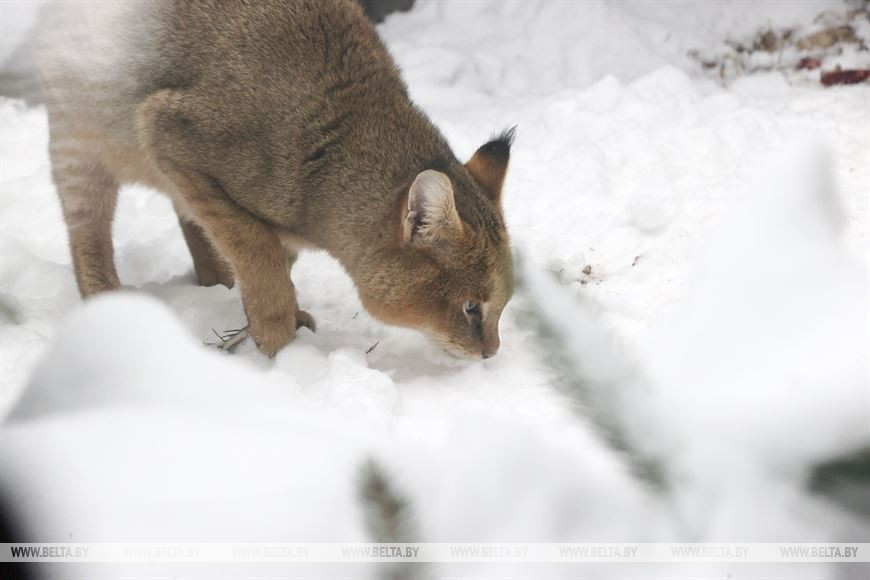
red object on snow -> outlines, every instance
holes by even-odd
[[[820,78],[821,82],[824,86],[828,86],[844,84],[858,84],[870,78],[870,69],[851,69],[849,70],[837,70],[822,73]]]
[[[818,58],[810,57],[803,57],[799,62],[796,68],[799,70],[803,69],[812,70],[821,67],[821,62]]]

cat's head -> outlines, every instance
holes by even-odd
[[[427,332],[450,353],[464,358],[488,358],[496,354],[500,346],[499,319],[513,292],[514,284],[513,262],[501,204],[501,192],[508,165],[514,132],[513,128],[481,146],[466,164],[439,164],[418,174],[402,197],[398,213],[397,244],[391,258],[396,267],[384,269],[377,293],[361,288],[361,295],[368,310],[377,317],[389,323],[421,329]]]

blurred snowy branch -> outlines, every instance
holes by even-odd
[[[809,488],[813,491],[824,495],[832,499],[848,510],[861,515],[866,519],[870,519],[870,445],[856,452],[827,461],[818,465],[813,469],[809,483]]]
[[[416,528],[408,501],[399,494],[383,469],[375,460],[369,459],[360,469],[359,498],[365,512],[367,528],[374,542],[398,544],[403,543],[414,543],[420,541],[416,536]],[[427,564],[409,562],[383,564],[382,580],[422,580],[429,577]]]
[[[654,458],[644,453],[634,442],[625,421],[627,415],[620,411],[620,402],[641,387],[643,381],[635,364],[596,317],[589,304],[579,297],[572,297],[569,290],[559,286],[554,277],[549,277],[527,265],[518,251],[514,257],[517,262],[518,322],[531,330],[540,347],[537,353],[551,370],[553,384],[574,403],[573,408],[584,420],[590,422],[608,445],[624,458],[633,474],[643,481],[661,490],[666,489],[666,481],[661,467]]]

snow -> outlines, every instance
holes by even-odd
[[[728,208],[712,227],[688,282],[689,290],[671,312],[655,315],[636,352],[636,359],[602,329],[595,310],[586,299],[580,303],[558,293],[555,283],[544,278],[534,281],[534,293],[543,313],[569,346],[582,380],[593,392],[585,397],[601,417],[615,417],[636,451],[664,467],[685,533],[713,536],[731,541],[785,537],[812,541],[822,529],[834,533],[849,520],[821,510],[814,499],[796,491],[793,483],[805,481],[813,464],[867,444],[868,319],[866,267],[845,253],[838,240],[843,216],[831,184],[827,154],[811,142],[786,148],[771,170],[750,187],[751,195]],[[766,523],[760,528],[754,514],[764,510]]]
[[[744,75],[725,85],[708,78],[687,51],[721,52],[729,39],[749,38],[764,26],[817,31],[816,15],[838,19],[854,6],[831,1],[745,3],[555,2],[420,2],[412,12],[390,16],[379,28],[418,101],[464,158],[494,131],[519,124],[505,195],[506,216],[527,286],[502,315],[502,351],[493,359],[471,364],[454,361],[414,332],[385,326],[365,314],[351,283],[334,260],[321,253],[305,253],[293,270],[300,302],[319,321],[316,335],[304,330],[271,362],[246,343],[232,356],[202,346],[218,332],[245,324],[237,289],[195,287],[190,260],[168,198],[138,186],[123,190],[115,225],[116,263],[127,290],[81,304],[72,274],[64,229],[47,162],[47,123],[43,109],[0,98],[0,355],[1,471],[33,533],[45,541],[369,541],[356,486],[361,465],[375,457],[410,502],[420,541],[844,541],[868,536],[867,522],[807,490],[806,481],[814,464],[870,445],[868,390],[868,194],[870,190],[870,86],[827,88],[783,70]],[[594,392],[581,402],[562,388],[529,315],[556,328],[575,371]],[[785,566],[775,568],[708,566],[657,570],[665,576],[725,574],[837,577],[836,568]],[[632,450],[662,467],[664,491],[635,476],[625,456],[608,446],[601,422],[623,431]],[[470,564],[449,569],[460,576],[505,571]],[[868,53],[851,52],[837,57],[867,67]],[[555,567],[534,569],[533,576],[566,574]],[[597,567],[586,572],[626,574],[626,569]],[[353,573],[372,578],[377,570],[361,565]]]

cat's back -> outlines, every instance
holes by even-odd
[[[406,90],[392,59],[356,0],[259,0],[255,2],[227,2],[223,0],[164,0],[160,12],[162,23],[156,48],[159,52],[151,80],[159,85],[179,85],[192,84],[252,103],[271,101],[274,106],[289,103],[305,104],[297,99],[317,99],[328,105],[349,97],[360,98],[359,89],[370,86],[373,97],[397,92],[406,95]],[[350,95],[346,89],[357,89],[356,94]]]
[[[355,0],[258,0],[254,2],[215,0],[141,0],[123,1],[87,0],[50,2],[43,14],[35,43],[37,63],[42,74],[53,132],[102,156],[122,181],[141,181],[160,188],[161,184],[141,156],[135,125],[135,109],[150,96],[162,90],[195,91],[210,98],[213,108],[239,129],[259,132],[276,154],[301,160],[319,146],[320,132],[351,111],[376,110],[382,103],[407,101],[405,85],[377,34]]]
[[[107,126],[121,133],[132,126],[132,110],[150,95],[163,89],[210,91],[219,102],[236,104],[232,109],[263,113],[270,110],[283,115],[308,109],[352,106],[360,101],[381,102],[391,96],[406,98],[406,87],[381,40],[355,0],[259,0],[250,2],[218,0],[53,1],[45,8],[37,34],[35,52],[50,107],[72,113],[83,123]]]
[[[115,2],[82,0],[49,2],[43,9],[34,34],[34,55],[42,86],[50,123],[52,156],[62,166],[67,158],[100,161],[111,169],[121,182],[145,182],[157,188],[164,184],[153,177],[154,171],[139,149],[133,119],[135,110],[143,90],[143,73],[156,58],[157,52],[153,40],[160,29],[160,1],[144,0]]]

